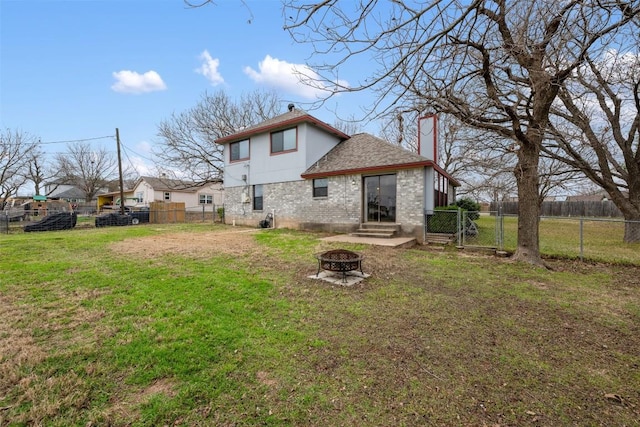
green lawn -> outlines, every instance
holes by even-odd
[[[640,267],[550,260],[551,270],[463,252],[339,245],[365,253],[364,270],[372,276],[355,287],[335,286],[306,277],[316,273],[315,252],[339,246],[321,241],[317,234],[280,230],[252,230],[203,224],[123,227],[2,235],[0,241],[0,426],[91,426],[114,425],[317,426],[516,425],[636,425],[640,416]]]
[[[582,258],[586,260],[613,263],[624,263],[640,265],[640,243],[629,244],[623,243],[624,229],[624,223],[616,220],[582,219],[582,249],[580,238],[581,219],[555,218],[543,218],[540,222],[540,252],[547,257],[574,258]],[[480,232],[477,238],[469,239],[467,243],[472,245],[491,246],[496,247],[496,229],[500,229],[495,216],[482,215],[476,222]],[[505,216],[503,224],[503,249],[507,251],[514,251],[517,246],[517,216]]]

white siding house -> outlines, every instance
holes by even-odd
[[[211,211],[215,208],[220,207],[224,204],[224,189],[223,184],[220,180],[197,185],[193,183],[179,180],[142,176],[137,180],[131,193],[137,201],[136,205],[143,206],[148,206],[153,202],[172,202],[177,203],[184,202],[187,210],[203,209],[207,211]]]

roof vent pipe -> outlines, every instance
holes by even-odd
[[[293,103],[288,104],[288,107],[287,107],[290,112],[294,110],[295,106]]]

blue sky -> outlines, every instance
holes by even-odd
[[[280,0],[216,0],[216,4],[194,9],[186,7],[182,0],[0,0],[0,126],[4,129],[19,130],[39,137],[42,142],[78,140],[114,135],[117,126],[128,161],[142,174],[148,173],[152,148],[157,142],[157,125],[175,112],[181,112],[195,105],[206,91],[224,90],[233,99],[256,89],[276,89],[283,99],[282,113],[286,111],[287,102],[294,102],[303,108],[318,95],[297,81],[291,69],[300,69],[312,53],[310,46],[295,44],[283,27],[282,7]],[[359,114],[369,102],[364,94],[343,94],[329,101],[325,107],[309,112],[332,125],[336,119],[336,112],[344,118]],[[90,141],[98,148],[115,149],[115,139],[107,138]],[[44,144],[47,153],[64,152],[65,143]],[[357,80],[364,76],[349,76],[345,73],[342,78]]]

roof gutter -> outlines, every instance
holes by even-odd
[[[304,179],[310,179],[353,174],[361,174],[377,172],[384,172],[409,169],[420,167],[432,167],[442,175],[446,176],[454,186],[459,187],[461,184],[440,167],[431,160],[427,160],[425,161],[414,162],[398,165],[390,165],[370,167],[360,168],[356,168],[325,172],[307,173],[300,175]]]

